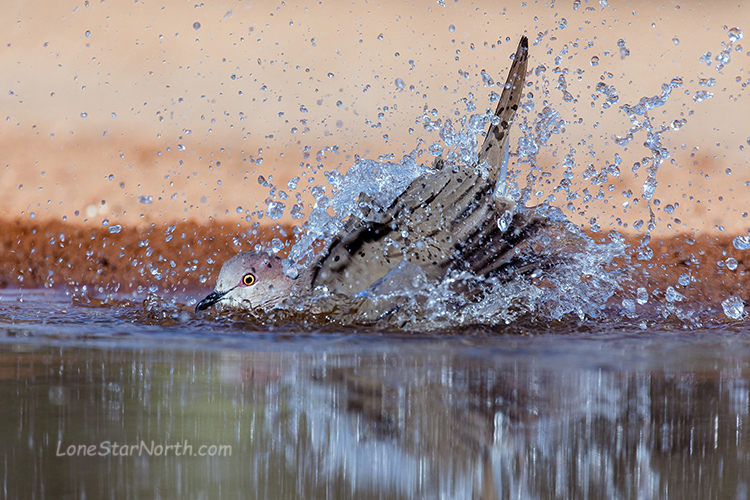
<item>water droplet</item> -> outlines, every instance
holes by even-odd
[[[291,217],[295,219],[300,219],[304,217],[304,215],[301,211],[303,207],[302,206],[298,204],[294,204],[290,212]]]
[[[676,119],[672,121],[670,125],[672,129],[677,130],[679,130],[686,122],[687,124],[687,120],[683,119]]]
[[[681,286],[685,286],[689,285],[691,280],[690,274],[688,271],[687,273],[683,273],[678,279],[678,281]]]
[[[728,35],[730,39],[731,42],[734,43],[742,39],[743,38],[743,34],[742,30],[736,27],[732,28],[728,30]]]
[[[430,145],[428,149],[429,153],[436,157],[441,155],[443,150],[443,146],[439,144],[435,143]]]
[[[88,116],[86,112],[81,112],[80,116],[83,118],[87,118],[87,116]]]
[[[648,302],[648,293],[646,289],[647,288],[639,287],[637,290],[637,297],[636,299],[637,303],[642,305]]]
[[[106,227],[110,224],[109,223],[108,219],[104,219],[102,222],[102,226]]]
[[[623,299],[622,301],[622,305],[624,309],[628,311],[630,313],[634,313],[635,311],[636,306],[635,302],[631,299]]]
[[[744,314],[744,304],[741,298],[737,296],[731,296],[721,303],[726,316],[732,319],[741,319]]]
[[[741,250],[746,250],[750,249],[750,236],[738,236],[734,238],[733,243],[734,248]]]
[[[335,74],[334,76],[334,73],[330,72],[326,75],[330,78],[334,78]]]
[[[675,36],[676,37],[673,37],[672,41],[676,46],[680,44],[680,40]]]
[[[608,4],[608,0],[600,0],[599,3],[602,7],[606,7]]]
[[[729,257],[731,258],[727,258],[725,262],[726,266],[729,270],[736,270],[738,266],[738,262],[735,258]]]
[[[648,178],[643,185],[643,197],[647,200],[651,199],[658,185],[658,181],[653,178]]]
[[[397,88],[402,89],[405,87],[405,83],[404,82],[401,78],[397,78],[395,81]]]
[[[451,24],[448,29],[450,33],[456,32],[455,31],[455,26]]]
[[[192,27],[196,30],[200,29],[201,28],[201,24],[197,21],[193,23]]]
[[[89,38],[91,36],[91,32],[90,30],[86,30],[85,33],[85,37]]]
[[[272,249],[274,253],[277,253],[282,250],[285,246],[285,245],[282,240],[278,238],[274,238],[272,241]]]
[[[636,259],[645,261],[650,260],[653,258],[653,251],[650,247],[646,246],[642,246],[638,248],[636,255]]]
[[[593,56],[590,61],[591,66],[597,66],[599,63],[599,57],[597,56]]]
[[[117,234],[118,233],[122,230],[122,226],[118,224],[119,225],[114,225],[109,227],[109,233],[113,234]]]
[[[558,26],[560,30],[565,29],[567,26],[567,20],[564,18],[563,18],[559,21]]]
[[[513,214],[509,211],[505,211],[497,221],[498,228],[503,232],[507,231],[513,219]]]
[[[266,215],[273,220],[277,220],[282,217],[284,209],[287,207],[284,203],[278,201],[270,202]]]
[[[290,190],[295,190],[300,179],[300,177],[293,177],[288,181],[287,185]]]
[[[667,302],[678,302],[683,300],[684,296],[678,292],[671,286],[669,286],[666,291],[665,296]]]
[[[713,93],[705,91],[697,91],[693,96],[693,100],[697,103],[701,102],[705,100],[713,97]]]

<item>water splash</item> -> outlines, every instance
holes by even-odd
[[[643,145],[650,150],[651,156],[643,159],[641,164],[646,167],[647,176],[643,183],[642,190],[643,199],[647,202],[650,217],[647,227],[649,233],[656,229],[656,217],[651,205],[652,199],[658,185],[657,174],[660,167],[670,156],[669,151],[661,143],[662,134],[670,130],[681,128],[684,123],[680,122],[678,128],[666,123],[657,128],[652,124],[652,120],[648,115],[648,111],[665,105],[673,91],[683,85],[683,78],[675,77],[668,83],[663,83],[661,95],[641,98],[636,105],[625,104],[619,108],[628,115],[632,125],[625,136],[612,136],[617,145],[624,146],[633,140],[635,134],[641,131],[646,132],[646,138]],[[654,254],[647,248],[650,238],[644,237],[638,251],[638,259],[643,260],[649,260]]]
[[[728,30],[729,43],[722,43],[723,47],[720,53],[716,56],[715,60],[717,63],[714,70],[720,71],[731,62],[731,56],[735,43],[742,39],[743,33],[741,29],[735,27]],[[710,52],[705,54],[710,57]],[[708,65],[710,65],[710,61],[708,61]]]
[[[366,209],[388,207],[397,196],[403,192],[411,181],[431,169],[416,162],[417,150],[402,158],[400,163],[374,161],[358,158],[345,175],[333,177],[336,190],[335,196],[326,204],[319,203],[311,212],[308,220],[307,231],[291,249],[285,270],[293,277],[298,270],[297,262],[303,265],[309,264],[315,251],[315,244],[319,243],[324,246],[330,243],[333,237],[343,229],[346,219],[353,214],[364,220],[369,220]],[[371,202],[360,201],[360,194],[365,195]]]
[[[614,153],[614,159],[584,162],[577,171],[576,150],[582,148],[595,159],[598,154],[588,140],[567,146],[561,162],[550,169],[560,174],[559,184],[551,184],[539,161],[546,147],[555,155],[560,151],[547,145],[571,123],[546,98],[539,112],[525,102],[513,128],[522,134],[507,156],[515,159],[516,169],[503,174],[498,182],[496,196],[507,196],[515,201],[520,212],[529,211],[531,199],[546,196],[546,202],[534,209],[560,223],[566,234],[575,234],[581,244],[566,254],[567,264],[551,270],[533,270],[524,278],[508,282],[486,280],[469,293],[460,286],[477,278],[456,272],[438,283],[423,283],[419,277],[402,269],[387,278],[389,283],[419,283],[418,292],[398,295],[392,287],[375,286],[346,309],[371,320],[383,320],[384,316],[372,316],[373,311],[386,312],[387,320],[415,325],[409,315],[433,325],[458,325],[472,322],[491,324],[510,322],[526,314],[552,320],[568,316],[594,318],[621,284],[603,269],[626,250],[623,238],[613,231],[610,244],[600,246],[569,223],[560,210],[551,208],[562,194],[565,209],[586,217],[590,233],[602,232],[601,216],[586,216],[580,206],[599,200],[608,201],[606,191],[613,192],[620,180],[621,153]],[[294,263],[310,264],[317,248],[324,246],[341,231],[351,215],[368,221],[372,210],[387,207],[413,179],[432,170],[416,161],[426,152],[436,157],[435,163],[451,168],[469,168],[476,158],[477,138],[495,118],[490,114],[471,114],[447,118],[426,107],[419,121],[427,132],[437,132],[438,139],[423,150],[410,153],[399,163],[358,159],[347,174],[333,176],[331,197],[318,197],[305,233],[291,251],[287,271],[294,276],[298,269]],[[666,104],[684,82],[678,75],[662,84],[660,93],[618,107],[632,123],[624,135],[612,135],[615,145],[626,147],[637,137],[649,153],[632,164],[636,178],[641,177],[640,197],[626,188],[624,213],[641,200],[649,215],[631,223],[634,229],[642,231],[627,258],[651,270],[655,264],[651,234],[656,228],[658,211],[672,215],[679,204],[662,204],[657,196],[660,167],[671,158],[671,147],[664,140],[664,133],[681,131],[691,118],[671,118],[662,123],[652,111]],[[672,316],[694,322],[690,312],[680,308],[686,297],[685,290],[701,278],[686,271],[658,289],[648,289],[630,280],[628,295],[617,300],[624,314],[636,318],[646,305],[664,317]],[[568,75],[580,74],[568,68],[554,68],[555,78],[549,85],[544,64],[535,68],[544,98],[550,97],[549,87],[562,91],[563,101],[576,104],[580,96],[574,97],[568,89]],[[601,104],[601,113],[621,102],[617,88],[606,80],[613,77],[605,71],[590,97]],[[712,92],[692,89],[684,94],[697,103],[713,97]],[[314,309],[323,311],[334,302],[339,309],[342,305],[329,296],[319,297]],[[494,222],[503,232],[510,227],[512,220],[509,213]],[[703,89],[716,86],[716,78],[695,79]],[[727,257],[725,269],[736,270],[740,266]],[[744,236],[734,240],[736,249],[745,249]],[[741,32],[731,31],[730,45],[741,38]],[[462,100],[473,111],[474,95]],[[593,187],[577,188],[576,181],[585,180]],[[618,42],[622,57],[626,57],[625,41]],[[491,80],[483,71],[481,78],[487,86]],[[587,285],[580,286],[580,276],[585,276]],[[709,52],[700,61],[711,60]],[[393,155],[383,155],[380,160],[390,159]],[[626,266],[622,274],[634,271]],[[539,246],[548,244],[540,238]]]
[[[744,315],[744,303],[740,297],[735,296],[731,296],[722,302],[722,306],[723,310],[727,317],[734,319],[741,319]]]
[[[569,222],[561,210],[548,204],[527,208],[538,167],[536,156],[554,134],[559,134],[566,122],[554,108],[547,106],[536,115],[532,124],[516,121],[523,134],[518,140],[517,164],[529,168],[526,187],[519,187],[515,179],[520,170],[498,180],[498,195],[506,194],[516,201],[516,211],[507,211],[495,222],[502,231],[510,230],[515,212],[547,221],[545,229],[522,239],[515,251],[521,257],[525,249],[544,249],[555,254],[557,264],[548,266],[520,259],[525,271],[511,274],[511,279],[496,275],[477,277],[466,271],[455,270],[439,281],[428,281],[420,267],[403,263],[354,298],[329,295],[326,290],[290,303],[286,312],[305,316],[305,320],[314,322],[321,318],[330,321],[361,323],[376,322],[417,329],[446,327],[468,324],[508,324],[522,317],[560,319],[568,315],[580,318],[597,317],[618,286],[616,275],[604,267],[624,251],[624,242],[615,234],[609,244],[597,244],[576,226]],[[402,158],[401,163],[381,162],[358,158],[346,174],[327,175],[334,196],[321,205],[319,200],[308,220],[307,231],[293,247],[285,264],[285,270],[292,278],[299,273],[300,267],[313,263],[316,249],[327,246],[343,229],[349,216],[365,220],[376,220],[378,211],[390,205],[416,177],[433,174],[435,169],[417,162],[420,152],[418,148]],[[484,133],[488,121],[497,119],[488,114],[474,114],[440,122],[439,135],[444,145],[445,158],[435,159],[440,168],[476,169],[477,134]],[[616,155],[614,163],[607,162],[598,177],[619,176],[620,157]]]
[[[675,77],[668,83],[662,83],[662,93],[658,96],[646,97],[641,98],[638,104],[632,106],[625,104],[621,108],[630,118],[633,125],[638,126],[638,116],[642,116],[650,110],[665,105],[673,90],[680,88],[683,84],[683,79],[680,77]]]
[[[735,237],[733,241],[733,245],[735,249],[742,250],[746,250],[750,249],[750,236],[745,235],[741,235]]]

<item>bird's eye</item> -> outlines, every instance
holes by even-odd
[[[254,274],[250,273],[247,274],[242,277],[242,282],[245,286],[249,286],[252,285],[256,282],[256,278]]]

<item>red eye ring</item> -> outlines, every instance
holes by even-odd
[[[251,273],[248,273],[243,276],[242,281],[241,283],[245,286],[250,286],[256,283],[256,279],[255,275]]]

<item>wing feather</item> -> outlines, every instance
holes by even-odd
[[[477,160],[489,169],[489,175],[482,175],[472,166],[461,168],[446,168],[416,178],[399,197],[373,221],[364,222],[353,218],[320,256],[311,274],[310,287],[325,285],[333,292],[351,294],[360,292],[395,268],[405,259],[421,267],[428,279],[438,279],[464,258],[464,252],[474,254],[478,244],[491,237],[493,242],[501,242],[493,232],[485,234],[491,226],[497,228],[497,220],[504,211],[512,209],[512,204],[498,204],[493,194],[508,140],[508,133],[521,98],[528,59],[528,40],[522,36],[496,111],[499,122],[490,126]],[[476,269],[488,268],[485,263]]]

